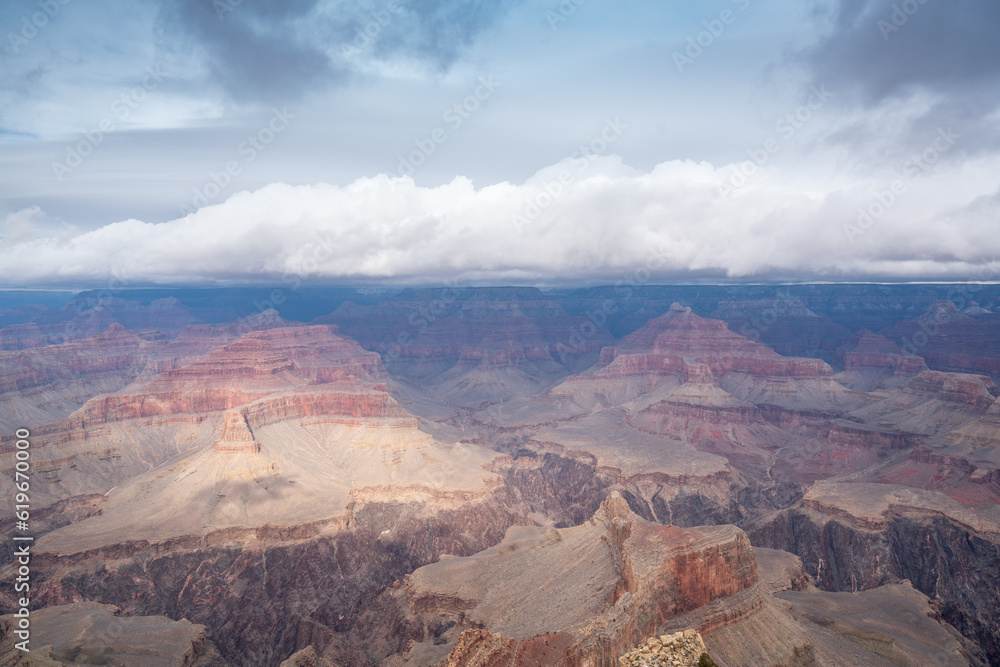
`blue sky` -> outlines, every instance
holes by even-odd
[[[808,3],[721,0],[703,3],[574,1],[440,2],[405,0],[361,2],[235,0],[16,0],[0,7],[0,282],[7,286],[262,282],[294,279],[367,282],[602,282],[648,265],[656,279],[978,280],[998,270],[998,87],[1000,7],[986,0],[836,0]]]

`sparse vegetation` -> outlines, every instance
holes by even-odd
[[[718,667],[717,663],[711,658],[707,652],[703,652],[699,658],[698,667]]]

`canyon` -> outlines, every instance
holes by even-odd
[[[18,428],[31,432],[31,607],[35,624],[31,664],[11,649],[14,616],[0,616],[0,664],[352,665],[610,665],[652,637],[695,629],[716,663],[789,665],[882,664],[1000,665],[1000,290],[994,285],[617,286],[574,289],[458,287],[393,290],[150,290],[74,295],[64,305],[0,306],[0,494],[13,498]],[[16,562],[9,542],[0,559],[0,578],[11,580]],[[0,590],[0,614],[18,610],[13,591]],[[5,534],[16,532],[10,507],[0,513]]]

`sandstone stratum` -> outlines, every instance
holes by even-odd
[[[1000,665],[1000,317],[988,285],[977,293],[977,306],[954,302],[935,286],[646,286],[541,290],[523,287],[312,291],[276,310],[248,306],[239,292],[149,290],[92,301],[84,293],[63,307],[0,310],[0,494],[13,498],[17,428],[31,431],[31,597],[33,649],[29,660],[11,649],[18,600],[9,585],[0,594],[0,665],[99,664],[146,665],[552,666],[681,664],[756,665]],[[9,543],[0,559],[0,579],[11,582],[17,563]],[[12,507],[2,507],[0,521],[6,535],[17,533]]]

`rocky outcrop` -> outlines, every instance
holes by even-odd
[[[760,376],[811,377],[832,375],[832,370],[825,362],[815,359],[798,359],[782,357],[770,349],[731,332],[722,321],[699,318],[688,309],[672,309],[668,313],[650,322],[647,326],[625,338],[620,345],[603,349],[599,363],[607,367],[604,373],[610,375],[649,372],[673,373],[681,371],[683,358],[707,365],[716,376],[739,372]]]
[[[669,311],[624,338],[618,344],[603,348],[598,364],[585,372],[568,378],[550,392],[555,396],[567,396],[583,407],[620,405],[684,378],[682,374],[702,365],[725,392],[737,398],[758,405],[775,405],[794,409],[819,408],[839,412],[858,403],[861,399],[833,380],[833,369],[821,359],[783,357],[771,349],[729,330],[724,321],[701,318],[688,309],[675,303]]]
[[[846,371],[850,371],[864,368],[885,369],[891,370],[894,375],[914,375],[926,369],[923,359],[916,355],[905,353],[896,343],[885,337],[866,331],[859,335],[853,348],[842,352],[841,356]]]
[[[678,633],[650,638],[642,645],[619,657],[618,664],[622,667],[708,667],[715,664],[708,654],[701,634],[694,630],[686,630]]]
[[[876,389],[894,386],[928,369],[921,356],[905,352],[893,341],[883,336],[864,331],[852,341],[853,345],[846,349],[842,348],[837,351],[837,356],[845,368],[837,378],[853,389],[860,391],[872,391]]]
[[[849,488],[808,495],[803,507],[786,510],[749,531],[754,543],[799,554],[807,571],[825,591],[860,591],[905,579],[940,605],[941,617],[981,647],[990,664],[1000,664],[1000,599],[995,586],[984,586],[981,582],[997,580],[1000,574],[1000,542],[997,538],[997,519],[988,507],[985,515],[941,495],[895,488],[873,497],[864,493],[866,486],[872,494],[880,491],[878,484],[853,484]]]
[[[918,375],[888,392],[878,395],[880,399],[850,412],[850,419],[863,423],[876,424],[882,429],[889,428],[919,436],[937,437],[983,416],[995,401],[1000,392],[993,380],[986,376],[934,371],[923,371]]]
[[[754,554],[742,532],[731,526],[684,529],[648,523],[632,513],[622,496],[612,493],[589,522],[572,528],[560,529],[527,527],[511,529],[502,543],[468,559],[447,559],[415,571],[405,582],[410,606],[419,618],[446,617],[454,620],[453,637],[469,626],[486,630],[466,636],[452,651],[453,664],[492,664],[475,662],[482,653],[497,656],[527,653],[539,659],[540,644],[560,647],[556,653],[532,664],[604,664],[612,661],[647,636],[673,628],[694,625],[704,631],[716,628],[754,613],[760,603]]]
[[[947,373],[935,371],[923,371],[913,380],[900,389],[902,395],[919,396],[932,396],[941,401],[968,406],[973,409],[984,411],[988,409],[1000,394],[1000,390],[990,378],[980,375],[969,375],[961,373]]]
[[[260,443],[254,440],[253,434],[243,413],[238,411],[231,411],[226,414],[222,434],[219,440],[214,443],[213,450],[217,452],[244,453],[258,454],[260,450]]]
[[[57,309],[43,309],[34,313],[30,322],[14,324],[0,328],[0,350],[22,350],[64,343],[89,338],[107,331],[112,326],[133,330],[155,329],[171,337],[195,319],[187,308],[174,297],[155,299],[146,304],[103,294],[85,296],[81,293]]]
[[[33,605],[44,608],[84,599],[119,606],[123,615],[162,615],[206,625],[225,659],[235,665],[274,665],[311,644],[322,655],[341,634],[360,640],[378,664],[382,657],[399,651],[403,642],[419,633],[403,618],[394,619],[395,607],[383,604],[380,597],[407,573],[446,554],[468,556],[499,542],[508,526],[526,521],[516,497],[501,489],[479,499],[449,507],[431,507],[427,502],[358,502],[347,524],[328,535],[308,526],[267,529],[236,542],[223,536],[158,543],[126,542],[77,556],[35,555],[32,562]],[[3,607],[12,608],[9,594],[0,598]]]

